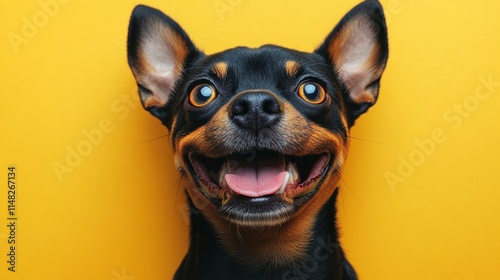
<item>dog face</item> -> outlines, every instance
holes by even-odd
[[[158,10],[143,6],[136,7],[131,18],[128,41],[129,64],[138,83],[140,96],[144,108],[161,120],[170,132],[176,163],[189,196],[193,203],[216,228],[223,228],[226,222],[242,226],[274,226],[296,220],[311,220],[331,196],[337,187],[349,144],[349,130],[357,118],[377,101],[380,79],[388,57],[387,33],[382,9],[378,1],[365,1],[353,9],[343,18],[318,49],[311,53],[297,51],[272,45],[266,45],[255,49],[240,47],[209,55],[200,52],[178,24]]]

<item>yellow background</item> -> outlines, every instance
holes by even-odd
[[[187,249],[187,228],[184,195],[173,166],[170,147],[163,127],[139,106],[133,78],[127,64],[125,44],[129,15],[136,4],[142,3],[159,8],[179,22],[199,47],[211,53],[236,45],[258,46],[265,43],[273,43],[306,51],[313,50],[347,11],[359,1],[325,1],[207,0],[187,1],[161,0],[135,1],[26,0],[16,2],[2,1],[0,5],[0,187],[0,279],[66,279],[143,280],[170,279]],[[439,280],[500,279],[500,4],[496,1],[384,0],[383,5],[387,14],[390,42],[390,59],[382,84],[379,102],[353,127],[351,151],[346,167],[339,204],[343,246],[361,279],[434,279]],[[7,272],[7,168],[10,164],[17,166],[17,273]],[[57,175],[53,167],[66,165],[65,173]],[[55,3],[49,10],[39,3]],[[73,153],[79,149],[84,154],[80,159]]]

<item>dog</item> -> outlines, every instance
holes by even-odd
[[[338,229],[336,223],[336,203],[343,165],[347,157],[351,128],[359,116],[377,102],[381,77],[388,59],[388,36],[383,10],[378,0],[368,0],[359,4],[345,15],[317,49],[310,53],[267,44],[258,48],[238,47],[207,55],[198,49],[178,23],[158,10],[142,5],[137,6],[131,16],[127,40],[128,62],[139,88],[140,99],[144,108],[161,121],[168,131],[174,153],[174,161],[185,189],[190,207],[190,242],[189,249],[173,279],[274,279],[336,279],[353,280],[358,278],[338,242]]]

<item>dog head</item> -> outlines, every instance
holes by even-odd
[[[162,121],[169,131],[175,155],[175,161],[192,202],[213,225],[227,222],[243,226],[276,226],[304,216],[314,216],[332,195],[338,186],[349,143],[349,130],[357,118],[377,101],[380,79],[388,57],[387,32],[382,8],[377,1],[365,1],[349,12],[338,24],[314,52],[308,53],[271,45],[254,48],[238,47],[207,56],[198,49],[178,24],[160,11],[144,6],[136,7],[131,17],[128,39],[128,61],[139,87],[140,98],[145,109]]]

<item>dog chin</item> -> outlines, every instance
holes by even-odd
[[[201,192],[205,195],[210,202],[216,206],[222,216],[231,222],[243,226],[275,226],[286,222],[317,193],[323,183],[325,178],[330,171],[334,156],[327,152],[304,156],[285,155],[271,150],[240,152],[213,158],[194,153],[187,155],[185,158],[190,168],[190,174]]]

